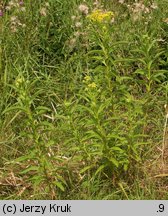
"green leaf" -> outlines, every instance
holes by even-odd
[[[104,57],[102,56],[91,56],[93,57],[89,57],[89,59],[94,60],[102,61],[103,63]]]
[[[87,134],[84,139],[85,140],[93,139],[97,139],[102,141],[102,137],[101,134],[96,131],[90,130],[91,131],[87,131],[86,134]]]
[[[32,151],[28,154],[15,159],[15,160],[12,161],[14,162],[20,162],[30,159],[35,159],[36,158],[36,154],[35,150],[33,151]]]
[[[24,112],[27,113],[27,109],[23,108],[25,107],[17,106],[12,106],[14,107],[10,107],[6,109],[2,112],[2,115],[11,111],[18,110],[19,112],[19,110]]]
[[[38,127],[43,126],[45,126],[49,129],[54,129],[54,128],[53,124],[48,122],[49,121],[43,121],[39,123],[38,126]]]
[[[25,174],[31,171],[35,171],[39,170],[39,167],[37,166],[30,166],[30,167],[20,172],[20,174]]]
[[[108,108],[111,103],[111,98],[108,99],[103,103],[99,106],[99,108],[97,112],[97,116],[98,115],[100,114],[104,112],[102,111],[106,108]]]
[[[128,164],[124,164],[124,171],[127,171],[128,169]]]
[[[103,55],[103,54],[102,50],[93,50],[89,51],[86,55],[87,56],[90,58],[89,54],[90,55],[92,55],[92,56],[96,54],[99,55]]]
[[[149,45],[148,49],[147,50],[148,54],[154,45],[155,45],[156,41],[157,40],[153,40]]]
[[[114,43],[113,44],[112,42],[111,47],[121,45],[130,43],[127,41],[119,41]],[[111,52],[113,52],[113,48],[109,50],[111,50]]]
[[[114,60],[114,63],[120,62],[118,63],[123,62],[128,62],[129,63],[137,61],[136,60],[132,58],[125,58],[121,59],[118,59]]]
[[[36,107],[36,110],[42,110],[51,111],[51,109],[47,107],[43,106],[40,106]]]
[[[55,141],[54,140],[50,140],[46,143],[46,147],[49,147],[54,145],[55,143]]]
[[[138,58],[137,61],[141,61],[139,62],[143,63],[144,66],[148,65],[147,64],[147,63],[144,59],[140,58]]]
[[[114,158],[110,158],[109,161],[113,163],[112,164],[116,166],[118,169],[119,165],[119,162]]]
[[[35,111],[36,111],[36,115],[40,115],[46,113],[48,111],[49,112],[52,110],[48,108],[43,106],[38,106]]]
[[[85,106],[81,105],[79,105],[80,107],[81,108],[86,111],[88,111],[90,115],[94,117],[95,115],[96,114],[92,111],[93,110]]]
[[[107,165],[105,164],[103,165],[101,165],[97,170],[94,175],[95,176],[103,170]]]
[[[61,191],[65,191],[65,189],[62,183],[61,182],[55,181],[54,183]]]
[[[155,60],[161,55],[166,52],[164,50],[158,53],[154,56],[154,60]]]
[[[116,151],[118,151],[122,153],[125,151],[120,148],[121,147],[113,146],[115,147],[111,147],[110,149]]]
[[[148,62],[147,67],[150,72],[153,62],[153,60],[152,60]]]
[[[81,174],[92,168],[93,168],[94,165],[91,165],[87,166],[80,171],[80,175]]]
[[[142,69],[138,69],[133,73],[138,74],[144,75],[146,72],[146,71]]]
[[[67,184],[63,177],[57,174],[56,175],[57,179],[59,179],[64,185],[68,185]]]
[[[14,160],[14,162],[20,162],[24,161],[31,158],[30,157],[29,155],[25,155],[23,156],[22,156]]]
[[[41,176],[39,175],[35,175],[31,177],[30,176],[29,181],[30,181],[34,183],[36,185],[38,185],[42,182],[46,180]]]

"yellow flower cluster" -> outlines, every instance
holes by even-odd
[[[107,11],[105,12],[99,9],[98,10],[94,10],[92,13],[87,16],[89,20],[96,22],[102,23],[103,22],[109,22],[114,17],[114,13],[111,11]]]
[[[18,89],[25,81],[24,77],[18,77],[15,81],[15,85]]]
[[[86,77],[85,75],[83,82],[88,86],[84,89],[88,91],[90,89],[95,89],[97,86],[95,82],[91,82],[91,77],[87,75]],[[88,88],[89,88],[89,89],[88,90]]]
[[[91,77],[87,75],[87,76],[84,77],[84,82],[87,82],[91,80]]]
[[[95,82],[93,82],[87,85],[89,86],[87,87],[92,88],[96,88],[97,86]]]

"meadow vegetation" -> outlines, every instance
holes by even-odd
[[[0,4],[0,161],[0,199],[168,199],[168,193],[168,134],[167,129],[168,107],[168,0],[89,0],[85,1],[79,0],[26,0],[22,1],[14,0],[3,0]]]

